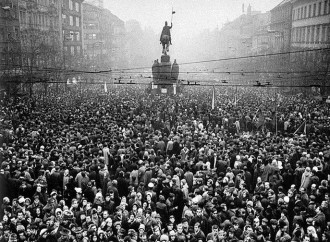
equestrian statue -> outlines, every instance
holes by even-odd
[[[166,55],[169,50],[169,45],[172,45],[171,40],[171,31],[170,31],[173,25],[171,22],[171,26],[168,26],[168,24],[166,20],[165,22],[165,26],[163,28],[160,38],[160,43],[162,44],[163,48],[163,49],[162,53]]]

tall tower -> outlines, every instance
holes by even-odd
[[[247,15],[251,15],[252,11],[252,8],[250,4],[249,5],[247,9]]]

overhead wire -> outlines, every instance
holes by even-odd
[[[300,50],[294,51],[282,52],[266,54],[244,56],[236,57],[223,58],[210,60],[206,60],[189,62],[180,63],[180,66],[184,65],[195,64],[206,63],[223,61],[234,60],[263,57],[272,56],[287,54],[293,54],[297,53],[310,52],[321,51],[330,50],[330,48],[319,48],[317,49]],[[114,69],[95,71],[88,71],[72,70],[69,71],[73,72],[78,72],[94,74],[101,73],[107,73],[111,72],[113,73],[118,72],[122,72],[132,70],[146,69],[150,69],[152,67],[148,66],[150,67],[138,67],[130,68]],[[67,71],[67,69],[57,68],[47,68],[47,70],[52,70],[52,69],[56,70],[60,70]],[[223,71],[223,73],[230,73],[230,71]],[[289,71],[283,71],[283,73],[287,73]],[[187,71],[190,73],[192,72]]]

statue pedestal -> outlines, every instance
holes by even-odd
[[[168,55],[162,55],[161,58],[161,63],[166,62],[170,62],[170,56]]]
[[[161,59],[160,63],[154,64],[153,67],[153,82],[151,85],[150,90],[151,88],[151,93],[156,94],[161,94],[170,95],[177,94],[179,90],[177,87],[178,72],[179,72],[178,66],[175,61],[175,66],[174,70],[170,61],[170,56],[166,54],[161,55]]]

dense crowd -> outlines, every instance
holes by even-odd
[[[283,242],[287,241],[306,242],[330,241],[330,168],[329,164],[330,146],[330,110],[326,104],[301,95],[287,97],[261,88],[217,89],[215,108],[211,109],[211,89],[204,87],[188,87],[177,97],[153,96],[145,93],[143,87],[122,85],[112,89],[106,95],[97,89],[81,90],[73,89],[61,94],[50,92],[46,98],[25,97],[17,99],[1,100],[1,115],[0,184],[1,188],[0,231],[0,241],[138,241],[176,242],[269,241]]]

